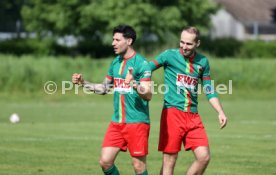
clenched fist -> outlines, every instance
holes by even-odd
[[[82,74],[74,73],[72,76],[72,82],[75,84],[81,85],[85,82],[84,81]]]

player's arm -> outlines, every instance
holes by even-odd
[[[210,77],[206,77],[202,79],[203,85],[203,89],[209,102],[212,106],[218,113],[218,115],[220,126],[221,129],[225,127],[227,123],[227,118],[224,112],[221,104],[218,98],[218,96],[214,89],[213,85],[212,85]]]
[[[86,81],[83,81],[83,82],[82,86],[87,89],[94,92],[95,93],[100,95],[104,95],[108,93],[113,86],[112,81],[113,80],[110,80],[106,78],[105,78],[102,84],[97,84]]]
[[[162,65],[161,65],[156,61],[158,60],[154,60],[149,62],[149,66],[152,72],[160,68]]]
[[[137,91],[138,95],[143,99],[147,101],[150,101],[152,97],[151,85],[151,81],[141,81],[139,85],[138,84],[134,84],[133,87],[133,89]]]
[[[214,97],[216,98],[211,98],[209,101],[209,102],[212,106],[218,113],[218,117],[220,125],[220,127],[221,129],[225,127],[227,124],[227,120],[228,120],[226,115],[225,114],[221,104],[218,98]]]
[[[215,91],[214,84],[212,84],[210,74],[210,68],[208,60],[206,59],[205,67],[204,65],[203,67],[202,78],[201,78],[203,86],[204,93],[205,93],[207,98],[209,102],[212,106],[218,113],[218,117],[221,129],[225,127],[227,123],[227,118],[225,114],[221,104],[218,98],[218,96],[216,92]]]
[[[108,93],[113,86],[113,80],[111,79],[105,78],[103,82],[104,83],[98,84],[92,83],[84,80],[82,74],[76,74],[76,73],[72,75],[72,81],[74,84],[78,84],[78,85],[82,86],[87,89],[94,92],[95,93],[100,95],[104,95]]]
[[[127,84],[131,84],[131,85],[135,91],[136,90],[139,96],[143,99],[147,101],[150,101],[152,97],[151,85],[150,76],[152,75],[147,75],[149,76],[141,79],[140,80],[140,84],[137,84],[134,79],[133,74],[133,69],[129,69],[129,71],[127,75],[126,74],[125,83]]]
[[[166,64],[167,60],[166,62],[167,54],[166,56],[167,52],[166,51],[162,53],[158,56],[157,57],[157,58],[152,61],[149,62],[149,65],[150,69],[152,72],[158,69]]]

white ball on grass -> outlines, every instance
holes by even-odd
[[[11,123],[16,123],[20,122],[20,118],[18,114],[17,113],[13,113],[10,117],[9,119]]]

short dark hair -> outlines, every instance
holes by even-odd
[[[197,42],[200,38],[200,32],[198,28],[191,26],[187,26],[189,27],[185,27],[182,31],[183,33],[183,31],[187,31],[189,33],[195,34],[196,36],[195,41]]]
[[[132,40],[131,46],[135,41],[136,39],[136,32],[131,26],[127,25],[119,25],[113,29],[113,36],[116,33],[122,33],[124,38],[131,38]]]

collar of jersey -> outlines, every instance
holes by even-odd
[[[136,55],[136,51],[134,51],[134,53],[132,55],[128,57],[124,57],[123,60],[128,60],[135,56]],[[121,56],[121,58],[122,58],[122,57]]]

